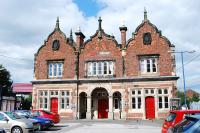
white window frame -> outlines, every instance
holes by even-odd
[[[142,89],[132,89],[131,92],[131,105],[131,109],[136,110],[141,110],[142,108],[142,103],[143,105],[142,101],[142,92],[143,94]],[[135,98],[135,108],[133,108],[133,103],[132,98]],[[141,93],[139,95],[138,92],[139,90]],[[132,93],[134,90],[135,92],[135,94]],[[139,102],[138,98],[139,99],[140,97],[140,103]],[[140,104],[140,108],[139,109],[139,104]]]
[[[168,109],[170,108],[169,97],[169,89],[167,88],[159,88],[157,89],[158,101],[158,108],[159,110]],[[159,103],[162,103],[162,108],[159,107]],[[165,98],[166,96],[168,100],[167,101],[166,103]],[[167,90],[167,92],[165,95],[164,90]],[[161,96],[162,101],[160,102],[159,96],[160,98]],[[159,90],[161,90],[161,94],[159,94]],[[168,104],[168,107],[164,106],[167,104]]]
[[[70,109],[70,91],[68,90],[64,90],[66,91],[60,91],[60,100],[61,98],[60,104],[60,108],[63,109]],[[64,92],[64,95],[61,93]],[[64,102],[62,101],[64,98]],[[63,106],[64,106],[64,107],[63,108]]]
[[[97,61],[93,62],[88,62],[86,66],[87,66],[87,76],[103,76],[114,75],[114,61]]]
[[[157,62],[157,58],[150,57],[152,58],[141,58],[140,61],[140,70],[142,74],[151,73],[157,73],[158,71]],[[150,70],[149,72],[148,69],[148,62],[149,60],[149,63],[150,67],[149,65],[150,68],[149,67]],[[154,70],[154,66],[155,64],[155,69],[156,69],[154,72],[153,68]]]
[[[42,109],[48,109],[48,91],[46,91],[42,90],[44,91],[39,91],[39,108]]]
[[[56,62],[52,61],[54,62],[49,62],[48,67],[48,77],[51,78],[59,78],[63,76],[63,62]]]

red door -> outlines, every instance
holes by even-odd
[[[98,102],[98,117],[99,119],[104,118],[108,118],[108,100],[106,99],[99,99]]]
[[[146,115],[146,119],[154,119],[155,117],[155,102],[154,97],[146,97],[145,100]]]
[[[58,98],[51,98],[51,112],[58,113]]]

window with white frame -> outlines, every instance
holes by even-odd
[[[42,109],[47,109],[47,105],[48,99],[47,101],[48,95],[48,91],[39,91],[39,108]]]
[[[131,92],[132,96],[132,109],[141,109],[142,102],[141,99],[141,94],[142,96],[141,91],[140,89],[136,89],[132,90],[132,94]]]
[[[141,73],[157,73],[157,58],[141,58],[140,61],[140,69]]]
[[[95,62],[87,62],[87,76],[103,76],[110,75],[114,75],[114,62],[112,61],[99,61]]]
[[[69,98],[70,94],[69,91],[61,91],[61,109],[69,109]]]
[[[49,65],[48,73],[48,77],[52,78],[61,77],[62,77],[63,69],[63,62],[61,61],[57,62],[51,61],[53,62],[49,62],[48,67]]]
[[[158,91],[158,108],[161,109],[168,109],[169,107],[169,97],[168,93],[169,93],[167,88],[159,88]]]

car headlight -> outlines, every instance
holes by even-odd
[[[45,121],[45,123],[50,123],[50,121]]]

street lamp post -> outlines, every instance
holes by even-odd
[[[186,100],[186,89],[185,76],[184,64],[183,61],[184,63],[183,58],[183,54],[186,53],[193,53],[196,51],[192,50],[194,51],[182,51],[178,52],[172,51],[172,53],[180,53],[181,54],[182,68],[183,84],[184,90],[184,101],[185,107],[187,107]]]

